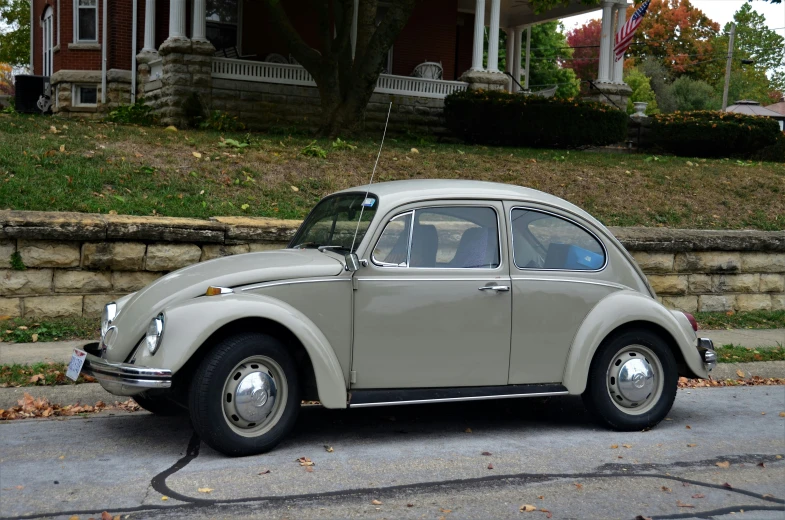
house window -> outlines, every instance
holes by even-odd
[[[52,7],[47,7],[42,20],[42,38],[43,60],[43,70],[42,74],[45,76],[51,76],[53,71],[53,17],[53,12]]]
[[[76,15],[74,24],[76,36],[76,42],[96,42],[98,31],[98,0],[75,0],[75,9]]]
[[[97,106],[97,85],[75,85],[73,92],[73,106],[93,107]]]
[[[213,45],[217,50],[221,50],[233,47],[240,47],[239,43],[238,24],[240,16],[239,12],[240,6],[238,0],[207,0],[206,5],[206,37]]]

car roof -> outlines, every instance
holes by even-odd
[[[452,179],[415,179],[377,183],[349,188],[337,193],[362,192],[368,191],[379,198],[381,206],[394,207],[413,202],[438,199],[481,199],[518,201],[543,204],[566,210],[589,221],[600,228],[605,227],[588,213],[577,206],[563,199],[538,190],[509,184],[479,181]]]

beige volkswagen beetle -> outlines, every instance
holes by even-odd
[[[92,375],[112,394],[134,397],[143,408],[161,415],[188,409],[197,432],[207,444],[228,455],[250,455],[270,450],[292,430],[302,400],[318,400],[326,409],[578,394],[598,421],[617,430],[638,430],[654,426],[665,417],[674,402],[678,376],[706,378],[717,360],[710,340],[697,338],[693,316],[663,308],[633,258],[603,225],[573,204],[542,192],[509,185],[457,180],[412,180],[352,188],[326,197],[309,214],[287,249],[238,255],[201,263],[170,273],[147,287],[106,306],[102,322],[102,340],[73,355],[71,369]]]

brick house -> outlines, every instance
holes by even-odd
[[[297,64],[267,19],[263,3],[246,0],[32,0],[31,66],[34,74],[50,76],[53,89],[52,111],[64,115],[97,116],[115,106],[143,97],[165,123],[182,124],[182,101],[195,92],[205,108],[238,116],[252,127],[314,125],[319,115],[318,93],[310,73]],[[389,100],[395,101],[392,123],[402,129],[433,130],[439,126],[444,97],[453,91],[479,87],[517,91],[528,86],[528,50],[531,25],[593,10],[576,0],[544,14],[535,14],[528,0],[429,0],[419,4],[387,56],[385,66],[365,116],[368,125],[380,122]],[[624,94],[621,61],[613,62],[611,42],[614,28],[624,22],[628,0],[604,0],[602,4],[603,34],[598,81],[610,94]],[[312,47],[319,49],[315,18],[306,0],[287,0],[284,5],[294,26]],[[518,55],[518,60],[507,60],[507,72],[520,80],[520,86],[499,70],[498,35],[501,27],[508,35],[507,55]],[[487,25],[490,43],[483,44]]]

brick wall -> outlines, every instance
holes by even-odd
[[[410,19],[393,45],[393,74],[405,76],[409,76],[417,65],[425,61],[441,62],[444,70],[443,75],[444,79],[453,79],[455,71],[455,60],[457,17],[457,0],[431,0],[425,2],[418,3]]]
[[[0,211],[0,315],[42,317],[55,317],[75,315],[97,316],[105,303],[141,288],[168,272],[198,262],[224,256],[284,247],[299,225],[299,221],[236,217],[218,217],[210,220],[37,212]],[[785,232],[672,230],[643,228],[611,228],[613,232],[637,260],[665,306],[687,311],[718,311],[785,310]],[[21,271],[11,269],[10,257],[17,251],[28,269]]]

